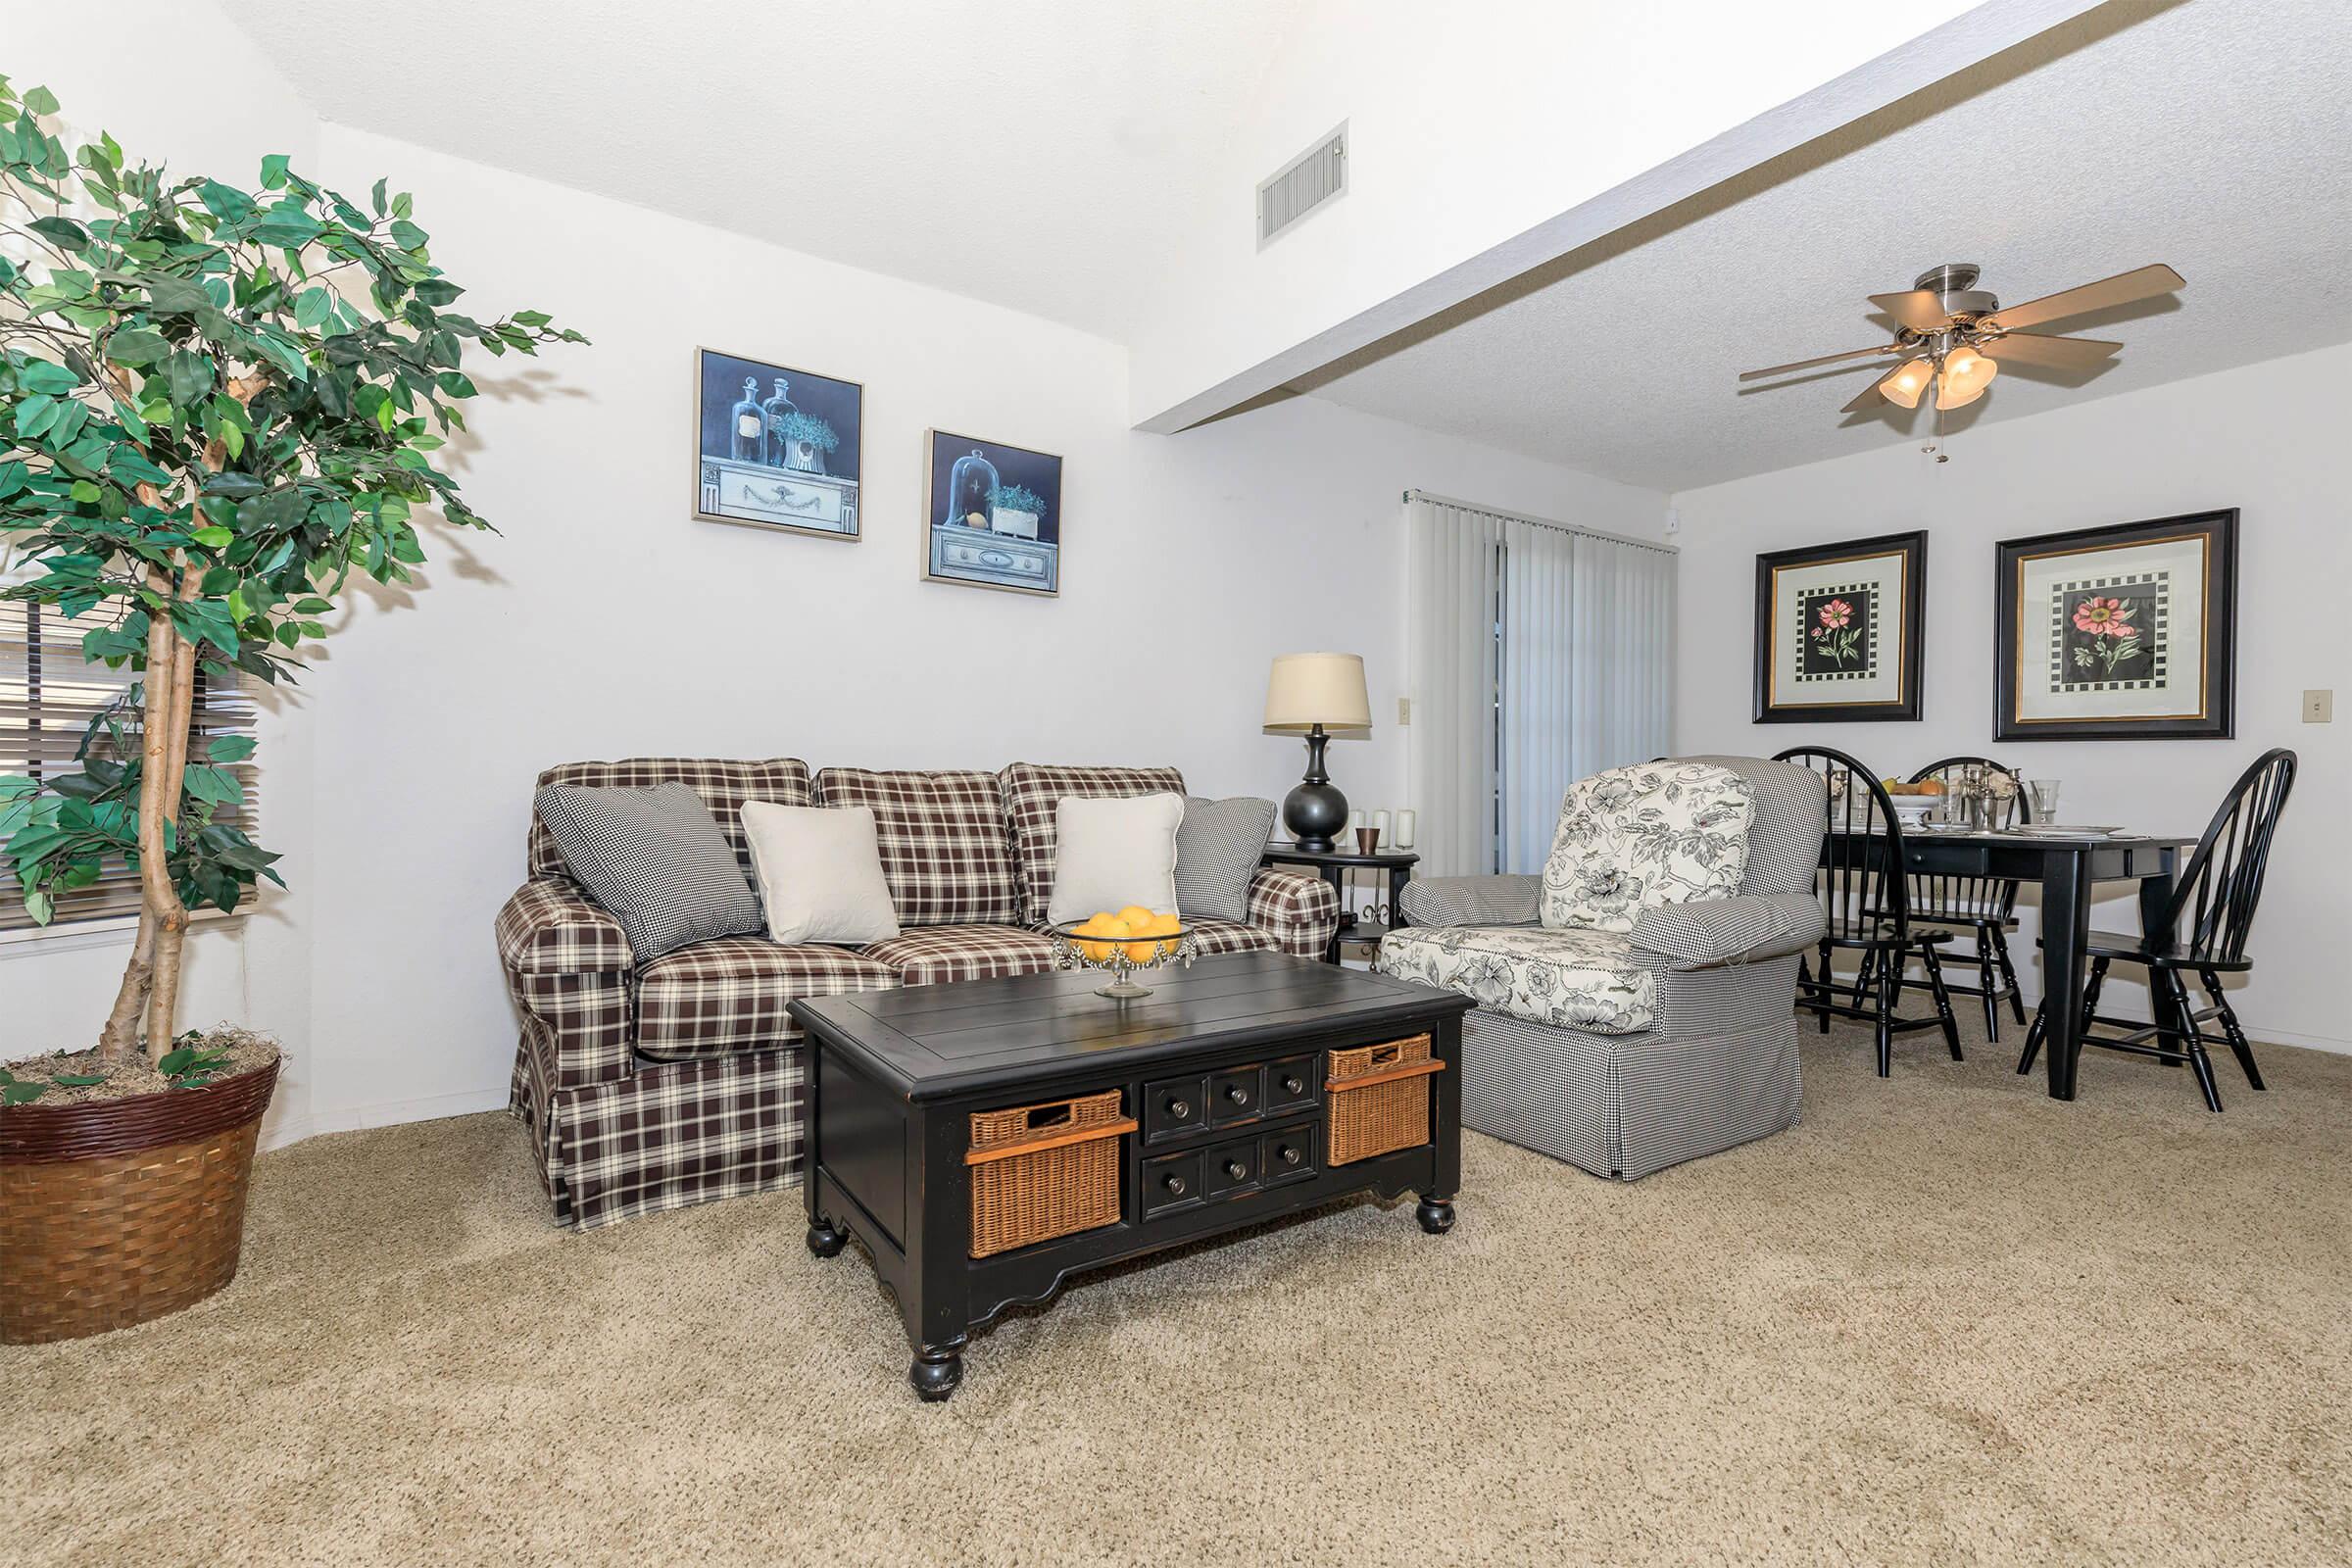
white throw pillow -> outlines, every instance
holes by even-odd
[[[898,937],[900,927],[881,864],[874,812],[869,807],[808,808],[748,801],[740,810],[769,935],[776,943],[860,945]]]
[[[1184,798],[1171,792],[1114,799],[1066,797],[1058,802],[1054,883],[1047,915],[1050,923],[1080,921],[1099,911],[1140,906],[1157,912],[1177,912],[1174,877],[1177,833],[1184,813]]]
[[[1747,838],[1753,811],[1753,790],[1745,777],[1713,763],[1667,761],[1610,769],[1578,782],[1567,791],[1544,875],[1540,915],[1545,928],[1575,927],[1628,933],[1642,910],[1695,900],[1731,897],[1740,888],[1747,858]]]

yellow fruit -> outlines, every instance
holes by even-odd
[[[1126,922],[1140,932],[1154,919],[1153,911],[1144,906],[1131,905],[1117,911],[1116,918]]]
[[[1934,796],[1942,796],[1945,792],[1945,787],[1942,781],[1931,779],[1918,786],[1918,792],[1925,795]]]

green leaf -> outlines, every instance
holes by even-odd
[[[48,1086],[22,1082],[12,1080],[0,1086],[0,1105],[15,1105],[26,1103],[38,1098],[46,1092]],[[26,901],[28,907],[34,895],[26,894]],[[36,919],[36,923],[44,923]]]
[[[206,764],[192,763],[187,766],[183,779],[183,792],[189,796],[217,805],[235,805],[242,797],[242,788],[234,775],[220,767]]]
[[[25,226],[67,252],[77,253],[87,249],[90,239],[87,230],[78,222],[63,217],[44,217],[32,220]]]
[[[255,209],[253,201],[243,193],[214,180],[206,179],[198,187],[197,196],[207,210],[226,222],[238,222],[251,216]]]
[[[207,526],[193,531],[190,537],[197,543],[209,549],[221,549],[231,543],[235,536],[231,529],[219,526]]]
[[[445,395],[455,398],[469,398],[477,395],[477,390],[473,382],[460,371],[439,371],[435,377],[436,384]]]
[[[286,185],[289,160],[287,156],[274,154],[264,157],[261,167],[262,184],[269,189],[279,189]]]
[[[168,314],[188,314],[212,308],[214,304],[211,296],[200,284],[171,273],[139,273],[139,281],[146,291],[153,309]]]
[[[253,755],[257,743],[253,737],[229,735],[217,737],[209,744],[208,755],[214,763],[227,764],[245,760]]]
[[[56,115],[59,110],[59,101],[47,87],[36,85],[23,94],[22,105],[25,112],[34,115]]]
[[[37,393],[61,393],[70,391],[80,384],[77,376],[65,367],[44,360],[32,359],[24,363],[18,370],[19,385],[24,391]]]
[[[53,1076],[51,1082],[58,1086],[71,1088],[91,1087],[107,1082],[104,1074],[58,1074]]]
[[[152,329],[135,327],[117,331],[108,340],[107,354],[109,359],[127,366],[141,366],[153,364],[163,359],[172,352],[171,345],[160,333]]]
[[[392,222],[389,231],[395,243],[404,250],[416,251],[426,247],[429,237],[426,232],[404,217]]]

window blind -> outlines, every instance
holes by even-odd
[[[0,601],[0,774],[48,779],[81,770],[77,756],[91,719],[121,699],[138,677],[128,665],[116,669],[82,659],[81,638],[103,623],[96,612],[69,619],[53,607]],[[238,682],[213,678],[199,667],[190,757],[201,760],[212,738],[254,733],[256,707]],[[137,878],[121,858],[111,858],[96,884],[59,896],[52,925],[136,914],[141,901]],[[241,805],[217,808],[213,819],[258,837],[254,766],[250,760],[231,766],[245,791]],[[0,930],[31,927],[15,879],[13,861],[0,855]],[[137,713],[125,715],[134,733]]]

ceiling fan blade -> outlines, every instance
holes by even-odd
[[[1919,332],[1940,331],[1947,326],[1950,318],[1936,291],[1913,290],[1900,293],[1869,295],[1870,302],[1903,326]]]
[[[2063,337],[2028,332],[2014,332],[1977,344],[1979,351],[1991,359],[2062,369],[2084,369],[2101,364],[2120,350],[2121,342]]]
[[[1740,373],[1738,379],[1743,382],[1782,374],[1844,360],[1883,355],[1894,351],[1895,344],[1882,344],[1866,348],[1851,350]]]
[[[1987,319],[2005,328],[2014,329],[2128,304],[2184,287],[2184,279],[2168,265],[2154,264],[2125,273],[1993,312]]]

